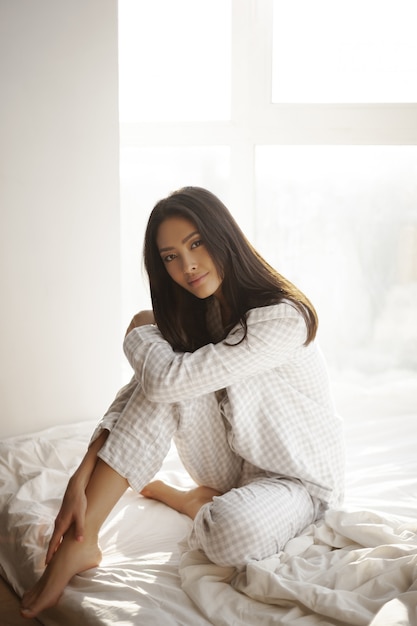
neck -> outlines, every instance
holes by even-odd
[[[231,316],[231,309],[226,300],[221,292],[219,292],[214,294],[215,297],[218,301],[220,305],[220,309],[222,320],[223,326],[226,328],[230,322]]]

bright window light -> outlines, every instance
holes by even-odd
[[[259,146],[256,151],[257,228],[255,244],[268,261],[309,295],[320,313],[322,344],[331,364],[376,372],[386,369],[417,368],[417,328],[416,324],[417,290],[417,210],[416,206],[417,146],[335,146]]]
[[[299,103],[374,103],[417,102],[417,39],[415,32],[417,21],[417,4],[414,0],[292,0],[274,0],[273,35],[273,69],[272,102],[277,103],[288,102]]]
[[[119,0],[119,102],[121,122],[186,121],[219,120],[230,118],[231,86],[231,0]]]

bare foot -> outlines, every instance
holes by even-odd
[[[194,519],[201,507],[205,504],[212,501],[213,497],[223,495],[218,491],[209,487],[201,486],[188,491],[183,491],[168,485],[162,481],[157,480],[152,482],[145,486],[141,493],[145,497],[157,500],[162,502],[181,513],[185,514],[191,518]]]
[[[58,601],[64,589],[73,576],[78,573],[97,566],[101,560],[101,552],[96,538],[91,540],[85,538],[83,542],[76,541],[71,530],[64,538],[56,553],[35,586],[24,594],[21,605],[21,616],[28,618],[32,618],[45,609],[54,606]]]

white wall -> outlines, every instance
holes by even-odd
[[[121,381],[120,288],[117,74],[117,0],[1,0],[0,5],[0,322],[0,436],[32,431],[55,424],[100,417],[110,402]]]

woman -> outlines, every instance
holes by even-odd
[[[131,382],[121,390],[97,429],[82,463],[69,482],[48,549],[45,572],[32,590],[23,595],[22,614],[30,618],[56,602],[71,577],[100,563],[98,533],[104,520],[129,485],[147,497],[158,499],[195,520],[188,540],[190,548],[201,548],[214,563],[242,568],[247,562],[277,553],[288,541],[321,516],[326,508],[339,502],[343,487],[343,447],[340,421],[334,413],[325,367],[314,340],[318,323],[314,307],[304,295],[266,263],[250,245],[227,209],[212,193],[200,188],[187,186],[157,203],[150,216],[145,236],[144,257],[150,283],[153,311],[142,311],[131,320],[123,347],[135,373]],[[199,486],[186,493],[158,481],[150,482],[167,454],[173,437],[185,468]]]

